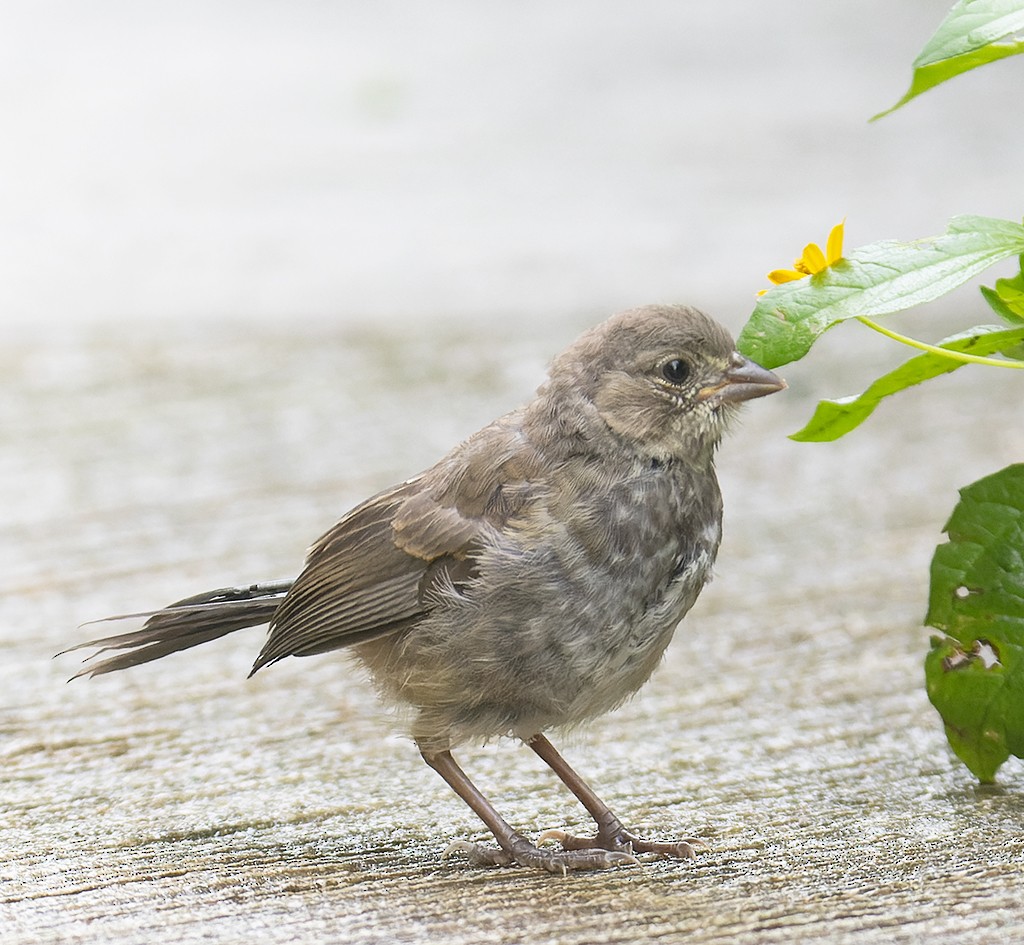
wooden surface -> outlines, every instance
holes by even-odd
[[[300,942],[994,942],[1024,938],[1024,773],[1011,761],[996,787],[981,789],[951,757],[922,685],[926,566],[959,486],[1024,455],[1017,377],[963,372],[880,410],[868,428],[833,446],[797,445],[784,438],[807,417],[814,393],[852,393],[861,386],[846,340],[828,341],[818,363],[790,370],[791,392],[751,406],[719,458],[728,518],[716,580],[684,624],[654,680],[631,705],[557,744],[629,824],[656,835],[697,834],[713,848],[694,862],[648,861],[637,867],[560,878],[513,869],[482,870],[440,855],[451,839],[485,836],[473,816],[421,762],[358,672],[338,655],[288,661],[245,680],[263,631],[250,631],[137,671],[67,685],[78,658],[51,654],[88,636],[76,624],[105,614],[143,609],[214,586],[289,576],[307,545],[352,503],[429,463],[460,437],[528,396],[549,356],[585,325],[580,320],[545,327],[509,325],[503,330],[301,333],[219,326],[157,331],[138,326],[14,344],[0,351],[1,644],[0,687],[0,939],[3,943]],[[504,742],[462,751],[460,759],[509,819],[533,836],[546,827],[585,824],[584,814],[524,747]]]

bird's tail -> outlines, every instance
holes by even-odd
[[[100,675],[148,662],[178,651],[202,644],[241,629],[268,623],[294,581],[286,581],[255,584],[240,588],[222,588],[175,602],[155,612],[121,615],[100,622],[146,617],[143,627],[137,630],[92,640],[70,648],[67,652],[87,647],[98,647],[97,652],[88,658],[87,662],[110,650],[125,651],[88,665],[74,677]]]

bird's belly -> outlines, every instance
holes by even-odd
[[[421,742],[445,747],[458,741],[512,734],[527,737],[547,729],[575,725],[617,707],[635,693],[655,670],[681,618],[694,603],[709,574],[715,550],[702,548],[662,565],[645,560],[616,564],[637,570],[635,581],[595,571],[588,587],[578,587],[566,594],[563,580],[554,572],[518,582],[498,581],[492,594],[470,598],[454,594],[417,627],[359,648],[385,696],[416,709],[412,734]]]
[[[712,554],[702,552],[681,571],[675,574],[647,605],[641,617],[634,622],[616,625],[605,625],[595,648],[601,656],[573,681],[576,695],[564,710],[565,719],[553,725],[576,724],[615,708],[634,694],[647,680],[657,667],[679,623],[695,602],[710,573]]]

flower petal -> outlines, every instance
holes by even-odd
[[[796,264],[796,268],[806,267],[809,274],[814,274],[823,271],[828,265],[825,255],[817,244],[811,243],[806,245],[801,257]]]
[[[777,285],[793,281],[804,278],[806,274],[794,270],[784,269],[770,271],[767,275],[768,280]]]
[[[826,251],[827,264],[830,266],[842,258],[845,218],[841,222],[832,228],[828,237]]]

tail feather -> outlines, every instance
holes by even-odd
[[[101,675],[158,659],[169,654],[208,642],[240,629],[268,623],[294,581],[289,580],[249,585],[241,588],[223,588],[177,601],[155,612],[115,616],[107,620],[147,618],[141,629],[87,641],[64,652],[97,646],[97,652],[87,658],[87,663],[111,649],[125,651],[88,665],[73,678]]]

